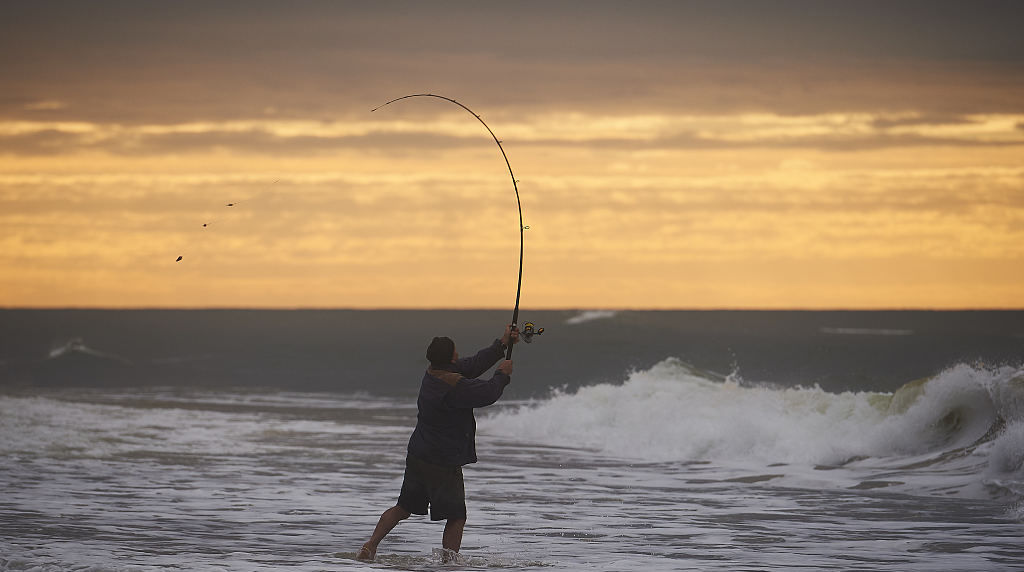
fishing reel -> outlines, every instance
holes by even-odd
[[[537,328],[532,322],[525,322],[520,330],[520,338],[527,343],[531,343],[534,336],[544,334],[544,327]]]

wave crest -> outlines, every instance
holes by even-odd
[[[603,384],[583,387],[574,392],[556,391],[544,401],[502,412],[481,420],[482,431],[526,440],[586,448],[610,455],[653,461],[750,461],[832,465],[866,457],[903,457],[973,447],[998,437],[1006,419],[1019,419],[1024,401],[1024,374],[1009,367],[991,371],[960,364],[928,379],[912,382],[896,393],[868,392],[829,393],[817,387],[748,386],[733,377],[723,378],[698,370],[678,360],[668,358],[648,370],[632,372],[622,384]]]

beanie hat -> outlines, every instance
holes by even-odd
[[[426,357],[430,362],[432,366],[439,367],[443,367],[449,365],[454,355],[455,345],[453,341],[447,337],[434,337],[427,349]]]

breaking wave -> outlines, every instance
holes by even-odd
[[[678,360],[670,358],[649,369],[630,374],[623,384],[603,384],[583,387],[574,392],[555,391],[549,399],[496,413],[480,422],[483,432],[520,439],[583,448],[609,455],[654,462],[697,461],[767,465],[789,464],[820,468],[858,464],[917,471],[974,473],[973,480],[1024,496],[1024,370],[1008,367],[989,370],[959,364],[931,378],[910,382],[895,392],[827,392],[819,388],[783,388],[766,385],[749,385],[734,376],[724,377],[702,372]]]

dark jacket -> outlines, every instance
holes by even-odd
[[[476,428],[473,408],[491,405],[500,398],[506,385],[510,384],[510,377],[497,370],[489,380],[476,379],[505,356],[501,340],[495,340],[490,346],[481,350],[472,357],[461,359],[442,370],[428,369],[423,378],[419,394],[417,423],[408,445],[408,454],[432,464],[446,466],[460,466],[476,462],[475,438]]]

